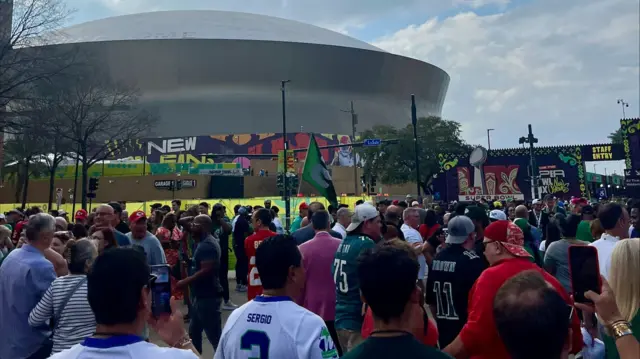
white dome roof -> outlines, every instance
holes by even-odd
[[[268,16],[237,12],[188,10],[190,11],[162,11],[119,16],[78,24],[59,31],[54,37],[52,42],[56,44],[129,40],[176,39],[251,40],[304,43],[347,47],[378,51],[382,50],[367,43],[333,31],[300,22]]]

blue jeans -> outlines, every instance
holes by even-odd
[[[206,333],[208,340],[216,351],[221,335],[222,327],[220,307],[222,303],[222,298],[218,297],[212,298],[196,298],[193,299],[191,317],[189,328],[189,334],[192,340],[194,346],[199,353],[202,353],[202,330]]]

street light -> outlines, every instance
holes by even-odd
[[[488,150],[492,149],[491,148],[490,139],[490,131],[494,131],[494,129],[490,128],[492,129],[487,129],[487,136],[488,146]]]
[[[623,119],[626,119],[625,108],[625,107],[628,108],[629,106],[629,104],[622,99],[618,99],[617,102],[617,104],[621,105],[623,114]]]
[[[286,118],[285,95],[285,85],[291,81],[289,80],[282,80],[281,83],[282,107],[282,127],[284,150],[284,160],[285,172],[283,176],[284,193],[285,207],[285,224],[287,229],[290,228],[290,200],[288,184],[287,168],[288,162],[288,145],[286,125]]]

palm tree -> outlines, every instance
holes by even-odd
[[[612,144],[622,144],[624,140],[623,135],[622,129],[621,128],[613,132],[609,135],[608,134],[608,139],[610,140]]]

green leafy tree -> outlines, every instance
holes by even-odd
[[[622,144],[624,140],[623,135],[622,129],[621,128],[617,130],[608,135],[608,139],[610,140],[612,144]]]
[[[379,125],[362,133],[361,138],[379,138],[385,140],[397,139],[397,143],[387,144],[380,147],[366,147],[359,150],[364,162],[364,169],[365,175],[375,175],[380,182],[387,184],[402,184],[416,181],[416,167],[413,133],[413,127],[409,125],[403,128],[397,128],[386,125]],[[418,118],[417,125],[417,133],[419,149],[418,157],[420,169],[420,185],[424,193],[430,193],[430,186],[434,177],[439,172],[438,153],[467,151],[472,148],[461,139],[460,123],[454,121],[444,120],[438,117]]]

